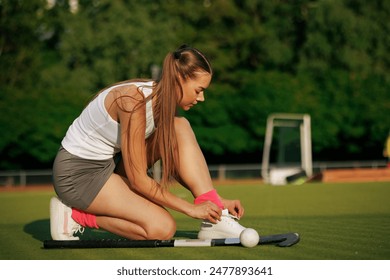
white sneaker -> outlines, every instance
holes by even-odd
[[[198,234],[198,239],[207,239],[230,238],[239,238],[242,231],[246,228],[238,223],[238,218],[232,215],[230,215],[227,209],[223,209],[221,219],[216,225],[207,220],[204,220],[201,225],[201,228]]]
[[[71,216],[72,212],[72,209],[64,204],[56,197],[52,197],[50,201],[50,225],[51,235],[53,240],[79,240],[79,237],[73,235],[78,232],[82,233],[84,232],[84,228],[73,220]]]

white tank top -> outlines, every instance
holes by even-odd
[[[66,150],[72,154],[86,159],[99,160],[105,160],[111,158],[121,150],[121,133],[120,124],[111,118],[106,109],[104,103],[105,98],[110,91],[116,87],[125,85],[127,84],[121,84],[109,88],[100,93],[82,112],[80,116],[76,119],[69,128],[61,144]],[[150,99],[146,104],[146,125],[145,138],[147,138],[153,133],[155,128],[154,123],[152,107],[152,100]],[[143,82],[131,83],[138,86],[146,99],[152,92],[152,87],[153,81],[148,82]]]

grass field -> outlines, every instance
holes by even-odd
[[[225,198],[240,198],[247,212],[240,222],[245,226],[257,229],[261,235],[289,232],[300,232],[301,242],[292,247],[282,248],[271,246],[258,246],[254,248],[232,247],[120,249],[42,249],[42,241],[50,238],[48,205],[50,197],[54,194],[51,189],[18,192],[0,191],[0,259],[5,260],[128,260],[188,260],[192,259],[203,260],[220,260],[224,259],[239,260],[390,260],[390,255],[390,183],[368,183],[332,184],[316,183],[297,186],[271,186],[253,183],[217,186],[219,193]],[[174,212],[178,225],[177,238],[195,238],[200,222]],[[110,237],[110,235],[100,230],[87,230],[81,238],[85,239]],[[190,194],[184,189],[173,189],[180,196],[191,201]]]

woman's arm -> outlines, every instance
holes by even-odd
[[[118,101],[118,120],[121,125],[121,145],[123,162],[126,175],[130,183],[130,187],[135,191],[150,200],[160,205],[185,214],[193,218],[208,219],[215,222],[219,217],[219,210],[217,206],[210,202],[199,205],[195,205],[174,195],[170,192],[162,187],[154,180],[147,175],[147,154],[145,140],[146,119],[145,108],[144,104],[139,109],[135,108],[144,100],[135,87],[130,87],[124,91],[123,87],[120,94],[128,94],[134,98],[124,98]]]

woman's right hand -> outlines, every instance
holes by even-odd
[[[189,214],[192,218],[201,219],[205,219],[213,223],[216,223],[221,220],[222,211],[217,205],[210,201],[208,201],[201,203],[192,205],[192,209],[191,209]]]

